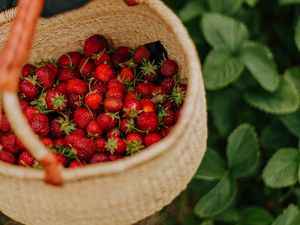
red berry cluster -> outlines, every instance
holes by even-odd
[[[84,53],[76,52],[69,52],[64,54],[57,60],[42,61],[33,65],[28,63],[23,67],[19,93],[21,107],[24,114],[34,132],[41,137],[42,142],[53,151],[64,167],[79,167],[86,164],[113,161],[137,153],[146,147],[159,141],[167,135],[177,121],[184,98],[187,85],[178,77],[178,64],[172,59],[155,60],[152,53],[145,44],[133,49],[123,46],[111,51],[108,40],[99,35],[93,35],[84,42]],[[0,129],[0,141],[2,148],[0,152],[0,160],[8,163],[31,167],[41,167],[12,132],[4,112],[3,111]]]

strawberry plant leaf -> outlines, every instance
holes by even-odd
[[[237,224],[242,225],[268,225],[272,223],[274,219],[272,215],[266,210],[264,208],[256,207],[248,207],[241,212],[240,217],[240,222]]]
[[[276,114],[286,114],[294,112],[298,109],[299,105],[299,96],[295,87],[287,77],[284,77],[280,79],[279,87],[276,91],[272,93],[261,90],[251,91],[246,92],[245,97],[245,101],[252,106],[261,110],[267,113]]]
[[[201,25],[205,38],[210,45],[214,47],[225,47],[231,51],[229,52],[237,53],[237,51],[243,43],[248,37],[248,32],[247,28],[243,23],[229,17],[225,16],[215,13],[207,13],[203,16]]]
[[[235,177],[244,177],[249,175],[253,173],[256,169],[258,165],[260,157],[260,154],[258,145],[258,141],[256,133],[253,127],[247,124],[243,124],[236,128],[229,137],[226,152],[227,150],[227,156],[228,160],[229,168]]]
[[[300,0],[279,0],[279,3],[282,5],[295,4],[299,4],[300,2]]]
[[[210,90],[220,89],[227,86],[234,81],[240,76],[242,72],[244,67],[242,61],[238,58],[232,55],[227,49],[223,48],[216,48],[209,53],[203,66],[203,76],[205,83],[206,88]]]
[[[295,41],[298,49],[300,52],[300,19],[299,17],[295,30]],[[299,2],[300,4],[300,1]]]
[[[285,187],[293,185],[297,182],[298,178],[298,169],[299,157],[299,153],[297,149],[291,148],[282,148],[284,149],[279,149],[271,158],[268,162],[265,168],[264,168],[262,176],[264,181],[267,186],[274,188],[278,188]]]
[[[196,18],[202,14],[207,11],[207,9],[205,5],[205,1],[203,0],[193,0],[193,1],[186,2],[188,3],[179,11],[179,16],[184,23],[188,22]]]
[[[220,179],[224,176],[226,168],[225,162],[224,161],[217,151],[211,148],[208,148],[203,159],[201,164],[195,176],[195,178],[199,179],[208,180],[216,180]]]
[[[256,4],[260,1],[258,0],[245,0],[245,2],[248,6],[252,7],[256,6]]]
[[[291,133],[297,137],[299,137],[300,135],[300,110],[297,111],[297,112],[290,114],[282,116],[281,115],[281,120],[283,123]]]
[[[211,11],[227,15],[231,15],[237,12],[241,9],[241,7],[243,4],[243,0],[208,0],[208,4]]]
[[[229,208],[223,212],[216,216],[214,218],[215,221],[218,221],[226,223],[233,223],[231,224],[238,222],[239,218],[239,214],[238,210],[232,207],[230,208]]]
[[[209,219],[204,221],[200,224],[203,225],[214,225],[214,224],[213,220]]]
[[[224,211],[231,205],[234,200],[236,196],[237,191],[237,187],[236,180],[228,173],[224,175],[224,176],[214,188],[212,189],[204,196],[199,200],[194,209],[195,214],[203,218],[212,217],[219,214]]]
[[[289,68],[285,73],[284,76],[288,77],[296,88],[298,92],[298,93],[300,97],[300,67]]]
[[[290,205],[289,205],[277,219],[271,224],[274,225],[297,225],[299,224],[300,216],[300,212],[298,208],[294,205],[292,204]]]
[[[265,90],[270,91],[274,91],[278,88],[279,82],[279,76],[277,72],[275,63],[274,63],[272,54],[269,49],[265,46],[261,44],[253,42],[248,41],[243,44],[241,51],[242,58],[244,63],[246,67],[251,73],[258,82]]]

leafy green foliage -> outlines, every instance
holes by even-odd
[[[299,224],[300,216],[300,212],[298,208],[294,205],[289,205],[283,212],[272,224],[273,225],[295,225]]]

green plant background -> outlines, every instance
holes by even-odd
[[[207,92],[209,127],[208,149],[203,162],[186,191],[181,194],[174,203],[164,209],[159,215],[159,224],[173,225],[177,224],[190,225],[221,225],[226,224],[249,225],[300,225],[300,146],[299,142],[300,130],[300,18],[300,0],[167,0],[166,3],[177,13],[188,29],[198,49],[202,63],[203,75]]]

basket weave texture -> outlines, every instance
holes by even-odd
[[[138,6],[129,7],[121,0],[94,0],[83,8],[60,15],[50,19],[40,19],[29,59],[30,62],[44,58],[58,57],[66,51],[80,50],[85,38],[96,33],[101,34],[110,39],[113,46],[127,45],[133,47],[143,43],[160,40],[166,48],[171,58],[175,58],[178,62],[180,67],[180,75],[188,78],[188,91],[180,120],[169,136],[162,141],[137,155],[121,161],[102,165],[92,165],[82,169],[68,170],[63,170],[63,176],[65,183],[63,187],[55,187],[45,184],[43,180],[44,172],[31,169],[18,167],[0,163],[0,210],[9,216],[27,225],[67,225],[132,224],[154,213],[172,201],[186,186],[193,176],[203,157],[206,148],[207,130],[207,123],[205,95],[198,56],[193,44],[180,20],[159,0],[143,0]],[[0,14],[0,46],[6,39],[15,13],[15,9]]]

